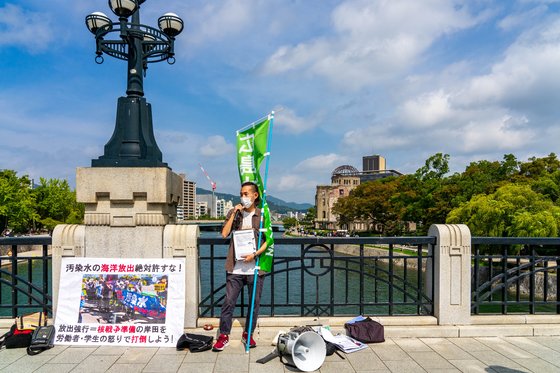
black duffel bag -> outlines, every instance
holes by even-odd
[[[184,333],[179,339],[176,346],[177,350],[183,350],[187,348],[192,352],[200,352],[208,350],[212,348],[213,338],[212,336],[200,335],[198,334]]]
[[[352,323],[347,323],[344,325],[347,330],[349,336],[361,342],[366,343],[379,343],[385,341],[384,336],[384,326],[368,317],[366,319]]]
[[[32,335],[34,331],[33,329],[24,329],[22,330],[18,329],[17,324],[13,324],[8,332],[1,336],[0,337],[0,348],[4,347],[8,349],[19,348],[25,348],[29,346],[31,342]]]

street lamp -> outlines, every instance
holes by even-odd
[[[170,64],[175,63],[174,52],[174,40],[183,30],[183,20],[174,13],[166,13],[158,19],[159,30],[140,23],[140,7],[147,0],[107,0],[111,11],[120,18],[118,22],[112,22],[110,18],[100,12],[94,12],[85,18],[86,26],[96,39],[96,63],[100,64],[104,62],[103,54],[128,61],[127,72],[127,96],[118,98],[116,122],[114,133],[104,148],[104,154],[97,159],[92,159],[92,167],[167,167],[166,163],[162,162],[162,154],[156,143],[153,131],[151,106],[144,97],[143,82],[149,63],[166,61]]]

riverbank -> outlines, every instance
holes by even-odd
[[[43,257],[43,245],[18,245],[17,249],[18,259],[18,263],[25,262],[29,258]],[[2,245],[4,246],[0,246],[0,255],[1,267],[11,267],[12,247],[7,245]],[[48,256],[52,255],[51,247],[49,244],[48,249]]]
[[[508,284],[507,289],[508,293],[516,295],[518,286],[520,295],[528,297],[531,292],[531,287],[534,286],[536,297],[539,299],[545,299],[545,294],[548,301],[557,301],[557,277],[555,273],[549,273],[543,269],[543,271],[535,273],[534,280],[534,285],[531,285],[531,276],[521,276],[523,271],[513,272],[510,277],[517,275],[521,277],[520,279]],[[407,249],[416,251],[416,248],[395,245],[393,264],[400,267],[404,266],[405,260],[407,268],[417,270],[418,266],[417,256],[406,253]],[[364,245],[364,256],[377,256],[381,258],[378,260],[384,263],[389,263],[389,248],[383,248],[378,246]],[[360,256],[360,245],[334,245],[335,252],[353,256]],[[481,266],[479,269],[477,282],[479,286],[490,281],[493,275],[488,266]],[[491,289],[501,288],[501,282],[497,281],[491,285]],[[473,275],[471,286],[474,290],[475,286],[475,280]],[[426,270],[426,261],[422,262],[422,270]],[[529,261],[525,260],[519,263],[526,263]],[[427,254],[427,250],[422,251]]]
[[[418,257],[415,255],[408,254],[407,251],[412,251],[417,252],[417,248],[399,245],[395,245],[393,253],[393,265],[404,267],[406,262],[407,268],[417,270],[418,268]],[[385,248],[378,246],[368,245],[364,245],[364,256],[371,257],[381,257],[377,260],[384,263],[389,263],[389,247]],[[360,256],[360,245],[346,245],[341,244],[339,245],[334,245],[334,250],[335,252],[353,256]],[[426,260],[423,260],[422,266],[422,270],[426,270]],[[427,250],[423,250],[423,253],[427,254]]]

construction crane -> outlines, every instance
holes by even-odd
[[[214,217],[217,217],[217,211],[215,211],[217,206],[216,205],[214,198],[215,198],[214,193],[215,195],[216,186],[217,186],[215,182],[211,179],[209,175],[200,163],[199,162],[199,166],[201,170],[204,174],[210,183],[212,188],[212,215],[214,215]]]

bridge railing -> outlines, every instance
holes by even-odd
[[[0,317],[15,317],[22,314],[37,311],[52,313],[52,287],[51,264],[52,258],[49,250],[52,240],[50,236],[31,236],[27,237],[0,238]],[[26,252],[22,250],[32,248]]]
[[[336,238],[277,238],[274,271],[266,280],[261,305],[261,315],[345,315],[366,314],[389,315],[433,315],[439,318],[442,300],[448,294],[455,296],[454,285],[467,290],[468,314],[535,314],[539,313],[560,314],[560,238],[505,238],[471,237],[466,245],[444,244],[444,237],[431,236],[425,237]],[[52,237],[46,236],[0,238],[0,317],[10,317],[38,310],[52,312],[52,258],[49,252]],[[192,285],[199,289],[198,317],[218,316],[224,295],[225,275],[224,263],[227,249],[227,239],[199,237],[198,244],[199,283]],[[461,262],[467,266],[465,281],[456,281],[458,251],[467,253]],[[246,294],[238,306],[238,315],[243,317],[247,313]],[[449,305],[463,303],[460,299],[449,299]],[[450,260],[448,265],[440,265],[447,255]],[[451,288],[443,292],[441,286],[449,283]],[[21,252],[29,246],[35,249],[31,252]]]
[[[260,315],[325,316],[366,314],[387,315],[431,315],[433,294],[426,287],[426,264],[433,259],[430,248],[436,242],[434,237],[328,238],[303,238],[279,238],[275,240],[275,249],[273,271],[266,276],[261,299]],[[199,249],[199,265],[201,296],[198,312],[201,317],[218,317],[225,295],[225,262],[229,240],[220,238],[202,238],[198,239]],[[236,308],[237,315],[242,317],[248,312],[247,295],[244,290]]]
[[[516,238],[472,237],[473,252],[471,308],[472,314],[493,313],[501,314],[518,313],[532,314],[543,313],[553,313],[560,314],[560,238]]]

